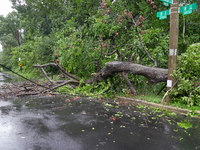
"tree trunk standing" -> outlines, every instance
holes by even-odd
[[[177,59],[178,49],[178,39],[179,21],[179,14],[178,10],[179,6],[179,0],[173,0],[173,4],[171,5],[170,16],[170,35],[169,52],[168,70],[167,91],[168,89],[169,91],[175,82],[175,80],[171,75],[176,68]],[[170,99],[169,95],[168,97],[167,95],[166,102],[169,103]]]

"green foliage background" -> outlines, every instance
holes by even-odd
[[[114,1],[110,0],[106,0],[106,5],[103,6],[102,0],[44,0],[11,0],[15,11],[10,13],[7,17],[0,16],[0,41],[3,46],[3,50],[1,53],[1,63],[12,69],[18,70],[18,58],[20,57],[23,64],[23,68],[24,73],[34,74],[38,74],[38,70],[31,68],[35,64],[45,64],[59,59],[62,67],[71,73],[76,75],[83,79],[89,79],[97,72],[104,67],[107,62],[114,61],[130,61],[130,58],[134,53],[133,62],[149,66],[154,66],[153,62],[148,58],[142,47],[137,35],[137,30],[146,49],[157,63],[159,68],[168,68],[169,27],[170,21],[170,17],[164,20],[159,20],[156,16],[157,12],[165,10],[170,8],[164,6],[160,0],[154,0],[154,4],[150,4],[145,0],[118,0]],[[193,59],[191,64],[189,58],[198,55],[198,44],[192,45],[200,42],[200,30],[199,26],[200,22],[200,3],[195,0],[182,0],[179,5],[186,5],[192,3],[197,2],[198,7],[192,14],[184,16],[179,15],[179,45],[178,54],[181,55],[179,59],[178,70],[175,76],[181,81],[175,88],[173,93],[177,98],[173,101],[189,101],[187,100],[182,100],[186,97],[191,97],[190,103],[194,105],[199,105],[199,88],[197,88],[199,72],[196,68],[199,57]],[[154,85],[146,84],[149,82],[143,77],[130,75],[129,77],[140,94],[146,90],[151,93],[157,92],[163,84]],[[115,91],[125,93],[128,89],[124,80],[118,75],[112,79],[115,83]],[[135,24],[131,18],[131,14],[135,21],[140,21],[140,23],[136,31]],[[189,71],[183,76],[179,75],[186,70]],[[145,18],[144,23],[140,20],[140,16]],[[185,32],[183,37],[183,29],[185,25]],[[54,74],[58,73],[53,69]],[[188,63],[192,66],[187,67]],[[52,71],[51,67],[48,71]],[[189,95],[193,91],[191,96]]]

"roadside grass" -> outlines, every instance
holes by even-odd
[[[161,104],[161,101],[163,97],[163,94],[157,95],[154,93],[147,93],[143,94],[139,94],[136,96],[127,96],[127,95],[124,97],[128,97],[130,98],[143,100],[148,102],[152,102],[157,104]],[[167,105],[178,108],[192,110],[190,111],[200,110],[200,107],[198,106],[191,106],[179,103],[175,103],[169,102],[169,104]],[[165,102],[164,104],[166,104]]]
[[[146,94],[144,95],[142,94],[137,96],[136,95],[137,99],[144,100],[150,102],[157,103],[157,104],[161,103],[162,96],[160,95],[150,94]]]

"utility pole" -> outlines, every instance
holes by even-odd
[[[188,5],[180,7],[179,6],[179,0],[159,0],[163,2],[163,5],[168,6],[171,4],[171,6],[170,10],[168,10],[157,12],[157,17],[159,17],[159,20],[166,19],[169,14],[170,16],[170,37],[169,48],[169,52],[168,71],[168,75],[167,86],[167,90],[169,90],[174,86],[175,82],[175,80],[171,75],[176,69],[177,60],[178,50],[178,40],[179,22],[179,13],[182,13],[183,17],[185,15],[192,14],[193,10],[197,8],[197,3],[195,3]],[[168,104],[170,100],[170,98],[167,94],[166,101]]]
[[[173,4],[171,4],[170,15],[170,34],[169,49],[169,53],[168,70],[168,75],[167,86],[167,90],[169,90],[174,85],[175,81],[175,80],[171,75],[176,68],[177,61],[178,47],[178,40],[179,22],[179,0],[173,0]],[[166,98],[166,102],[169,103],[170,99],[170,98],[168,95]]]

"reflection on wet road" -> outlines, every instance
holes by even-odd
[[[43,96],[41,97],[35,97],[15,98],[3,100],[0,100],[0,150],[112,150],[185,150],[200,149],[200,136],[199,121],[198,119],[191,119],[191,123],[193,123],[193,128],[186,130],[179,128],[174,122],[186,119],[182,116],[160,115],[163,113],[144,107],[140,108],[132,104],[126,103],[116,104],[105,101],[100,101],[90,98],[72,98],[48,96]]]

